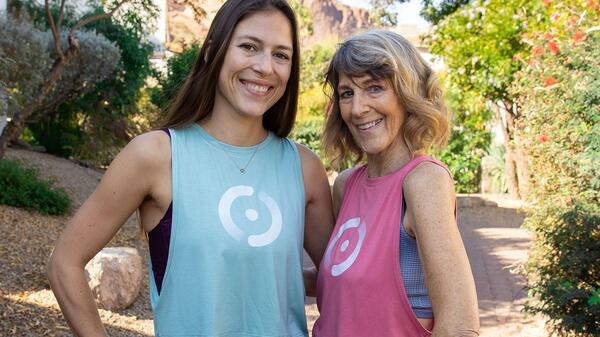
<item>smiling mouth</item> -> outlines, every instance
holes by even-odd
[[[271,86],[260,85],[255,83],[249,82],[244,80],[240,80],[241,83],[251,92],[256,94],[263,95],[273,89],[273,87]]]
[[[382,118],[366,123],[357,125],[357,128],[360,130],[367,130],[379,124],[379,123],[383,121],[383,118]]]

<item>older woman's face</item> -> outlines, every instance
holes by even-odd
[[[395,148],[399,143],[403,142],[400,131],[406,117],[406,112],[395,92],[391,82],[386,79],[375,79],[368,75],[353,78],[342,73],[337,90],[339,94],[339,104],[342,118],[346,124],[358,146],[369,155],[382,154]]]

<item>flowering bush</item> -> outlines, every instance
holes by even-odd
[[[523,114],[518,128],[529,155],[532,175],[529,216],[525,223],[535,234],[535,243],[524,270],[529,280],[532,297],[526,307],[527,311],[543,313],[550,318],[549,327],[562,335],[583,336],[598,336],[600,332],[600,28],[600,2],[596,0],[573,0],[555,1],[545,0],[544,4],[550,19],[548,28],[531,32],[524,36],[524,41],[532,47],[525,67],[515,75],[516,81],[510,91],[517,97]]]

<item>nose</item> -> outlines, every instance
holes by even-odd
[[[356,90],[352,98],[351,105],[351,113],[354,118],[360,118],[367,114],[369,110],[370,109],[367,101],[363,95],[360,91],[361,90]]]
[[[258,55],[254,63],[253,68],[256,72],[264,76],[264,75],[268,75],[272,73],[273,71],[273,66],[272,64],[273,60],[272,56],[268,53],[260,53],[262,54]]]

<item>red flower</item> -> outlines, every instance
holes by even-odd
[[[552,0],[544,0],[543,2],[544,6],[549,6],[551,4]],[[588,2],[591,1],[593,0],[588,0]]]
[[[560,49],[559,49],[558,45],[555,41],[551,41],[549,42],[548,43],[548,47],[551,52],[551,53],[556,54],[558,53]]]
[[[545,38],[548,40],[552,39],[554,36],[555,35],[549,32],[545,34]]]
[[[534,55],[539,55],[543,53],[543,48],[541,46],[537,45],[532,49],[533,56]]]
[[[578,21],[579,21],[579,17],[575,15],[574,15],[570,17],[568,21],[569,21],[569,25],[573,26],[577,25]]]
[[[539,135],[536,137],[538,142],[540,143],[544,143],[550,140],[550,137],[546,135]]]
[[[574,33],[572,37],[573,41],[576,43],[582,42],[585,38],[586,37],[584,33],[582,31],[578,31]]]
[[[558,83],[558,80],[554,77],[549,77],[545,79],[545,84],[547,87],[552,86]]]

